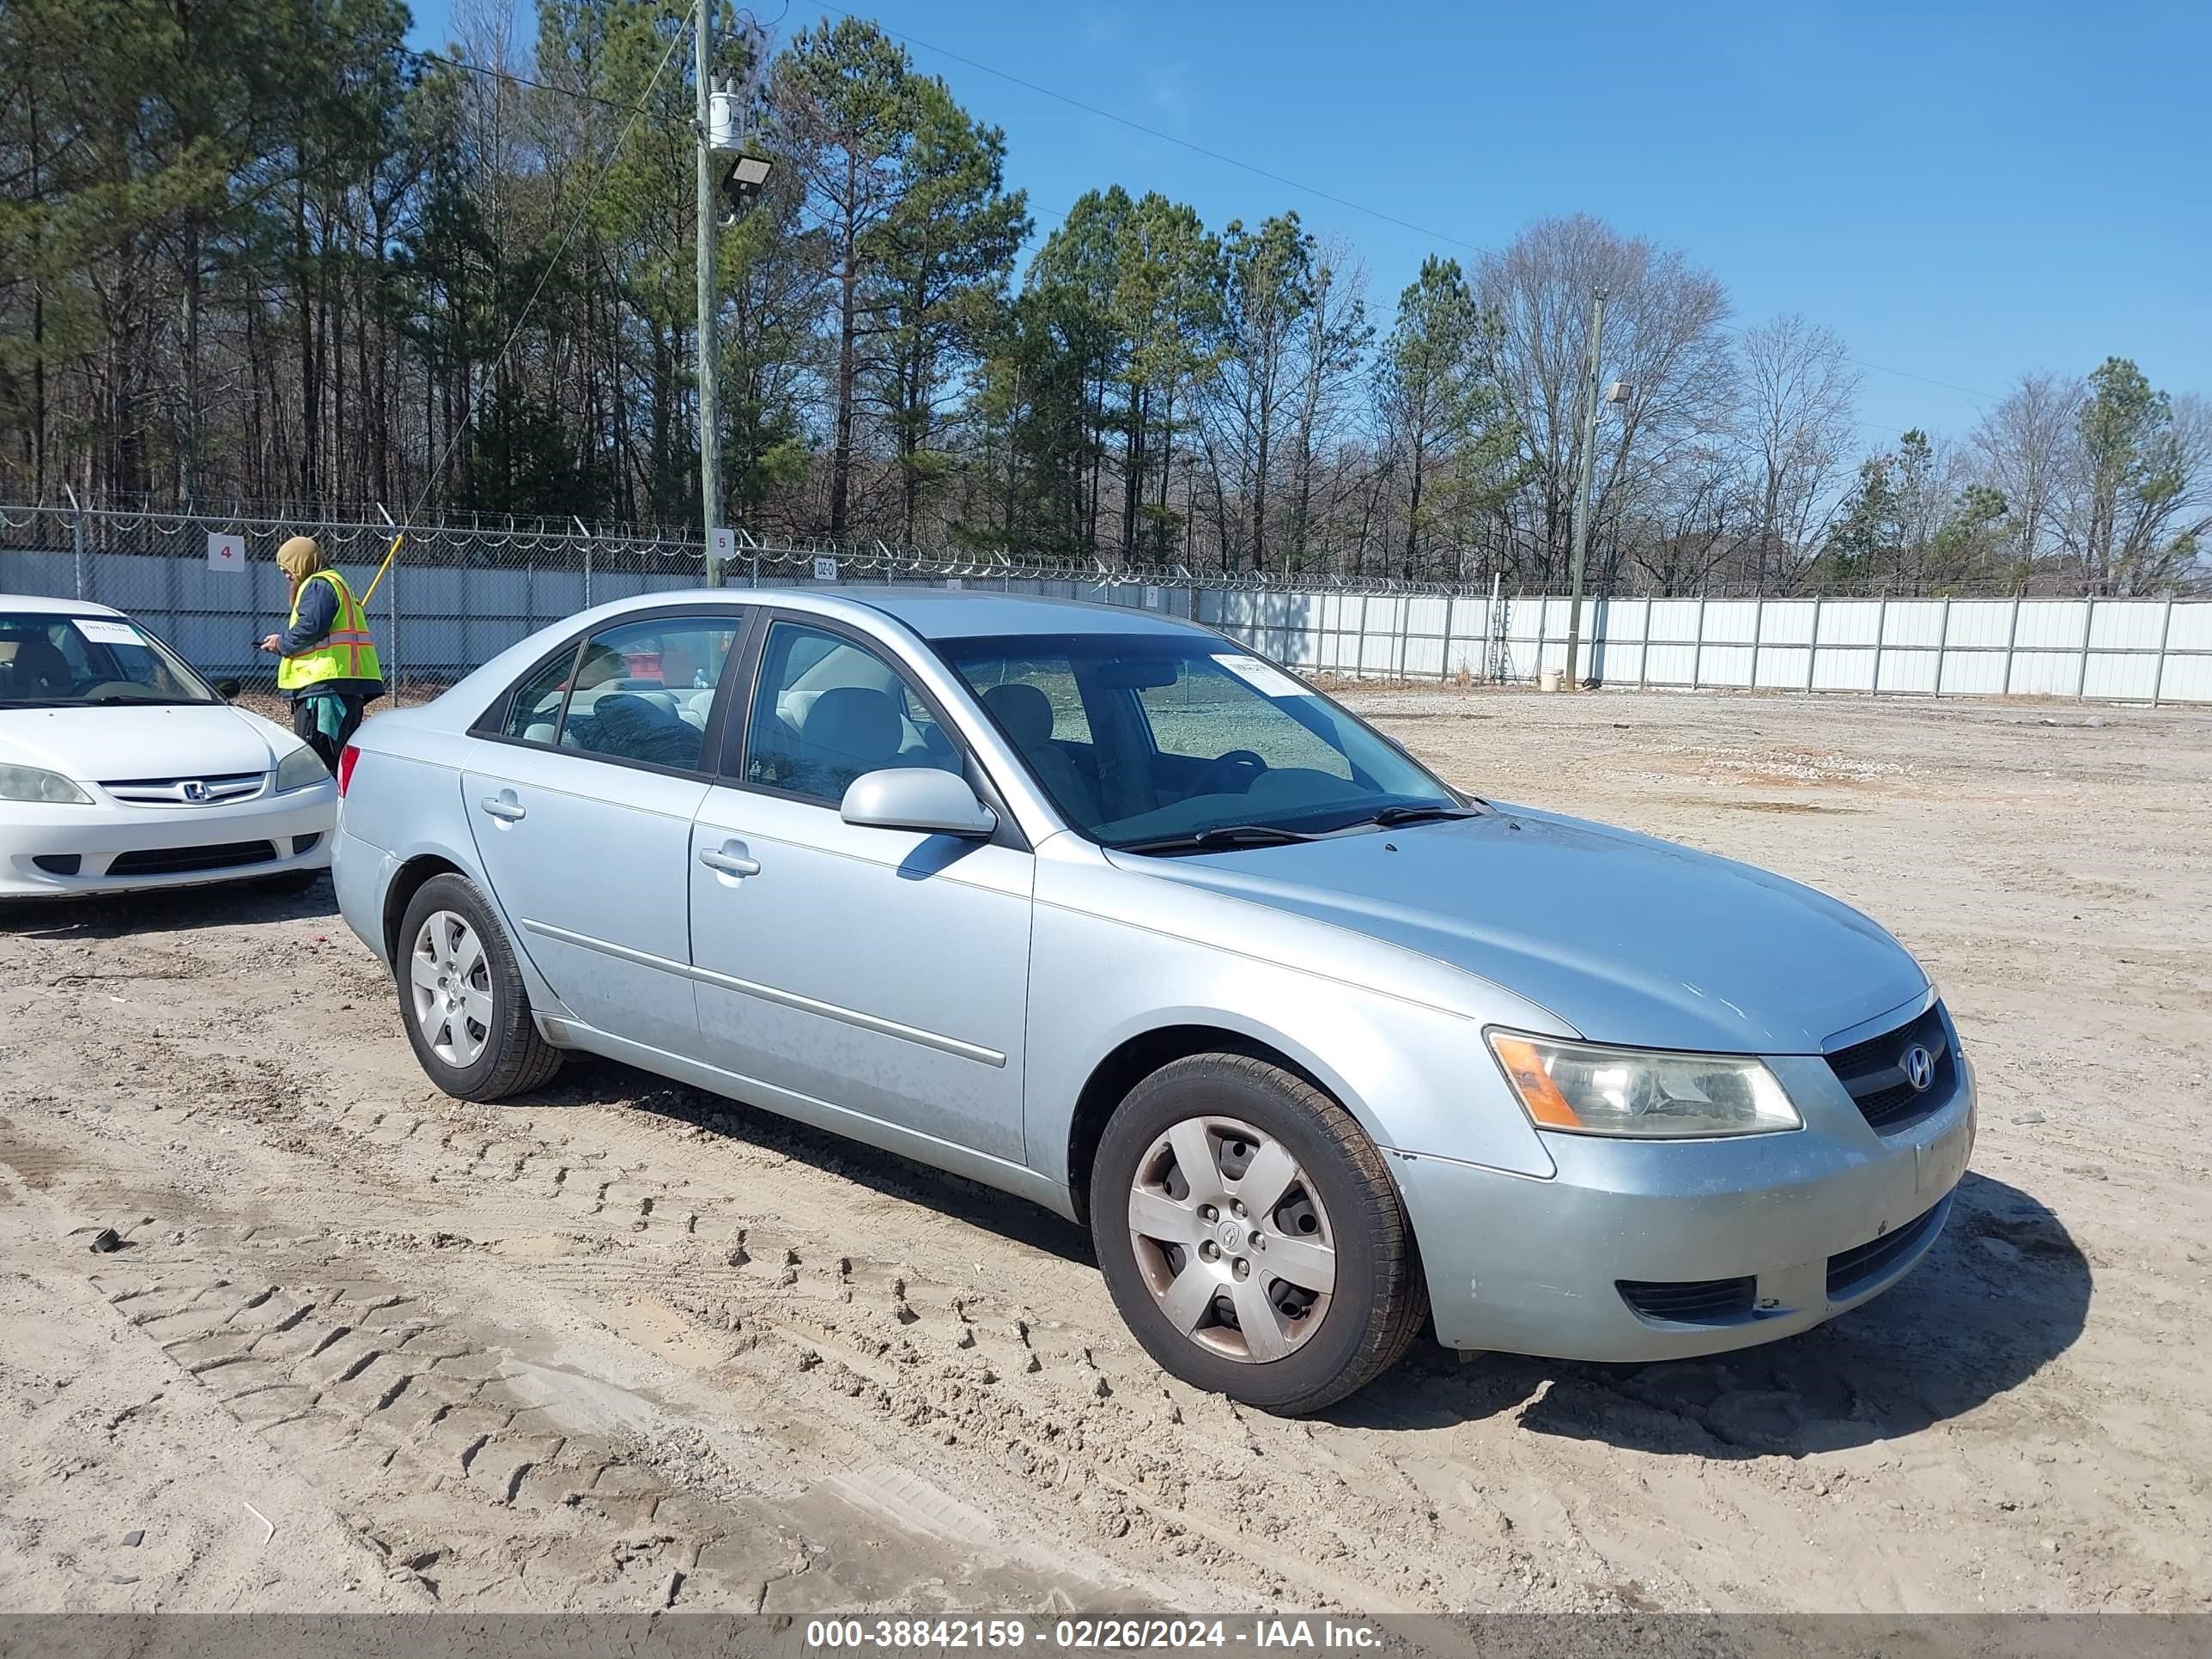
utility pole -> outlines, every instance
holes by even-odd
[[[1571,543],[1570,625],[1568,634],[1565,683],[1570,690],[1577,689],[1581,683],[1578,669],[1579,641],[1598,405],[1600,396],[1599,377],[1606,295],[1602,288],[1595,290],[1584,377],[1584,403],[1581,413],[1582,433]]]
[[[715,202],[717,183],[711,133],[714,89],[710,8],[716,0],[695,0],[696,211],[697,215],[696,283],[698,411],[703,542],[706,553],[706,581],[709,586],[721,586],[726,574],[713,549],[713,533],[720,526],[721,513],[717,386],[716,266],[719,216]]]

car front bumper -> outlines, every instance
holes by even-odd
[[[0,803],[0,898],[55,897],[144,890],[245,879],[328,867],[337,810],[336,784],[326,781],[303,788],[222,805],[145,806],[101,803],[85,806]],[[252,848],[265,842],[270,856],[196,868],[131,870],[112,872],[116,860],[131,854],[161,863],[189,860],[194,848]],[[64,860],[76,859],[75,872],[44,866],[38,860]]]
[[[1438,1338],[1447,1346],[1595,1361],[1646,1361],[1739,1349],[1805,1331],[1887,1291],[1920,1261],[1940,1234],[1977,1132],[1972,1066],[1957,1066],[1950,1098],[1913,1124],[1885,1137],[1869,1127],[1823,1060],[1792,1057],[1768,1061],[1800,1109],[1806,1127],[1777,1134],[1679,1142],[1547,1133],[1557,1175],[1531,1179],[1440,1157],[1390,1152],[1425,1263]],[[1728,1283],[1741,1290],[1735,1306],[1719,1291],[1706,1298],[1719,1310],[1692,1318],[1656,1317],[1632,1306],[1622,1284],[1680,1287]]]

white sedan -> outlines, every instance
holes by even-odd
[[[0,594],[0,899],[106,893],[243,879],[301,890],[329,866],[337,789],[320,757],[283,726],[229,703],[169,648],[118,611],[82,602]]]

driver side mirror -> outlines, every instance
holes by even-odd
[[[997,830],[997,816],[982,803],[963,777],[933,768],[890,768],[870,772],[855,779],[842,798],[841,817],[848,824],[981,839],[988,838]]]
[[[216,682],[213,688],[222,698],[228,702],[235,701],[242,693],[243,688],[241,681],[236,678],[226,678]]]

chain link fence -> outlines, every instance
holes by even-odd
[[[210,676],[271,685],[275,667],[256,641],[283,625],[289,605],[274,550],[291,534],[312,533],[358,592],[367,594],[396,537],[404,538],[368,607],[393,699],[419,702],[535,630],[607,600],[701,586],[708,552],[701,538],[547,521],[472,520],[402,526],[370,513],[282,520],[57,507],[0,507],[0,592],[79,599],[131,613]],[[2070,697],[2212,704],[2212,600],[1850,598],[1595,599],[1585,603],[1577,669],[1588,679],[1619,685]],[[1517,682],[1565,670],[1571,607],[1564,599],[1389,581],[1085,568],[894,547],[878,541],[819,542],[739,532],[723,559],[731,587],[840,584],[965,587],[1122,605],[1206,623],[1308,674],[1420,682]]]

